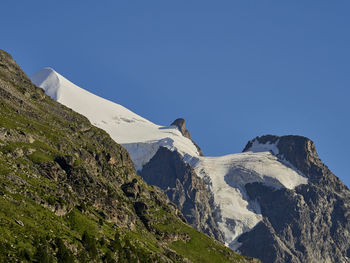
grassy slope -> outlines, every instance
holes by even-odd
[[[39,262],[177,262],[244,262],[251,261],[226,248],[221,244],[195,230],[180,220],[181,216],[161,192],[146,184],[137,176],[126,151],[112,140],[106,133],[90,125],[85,118],[60,105],[45,95],[42,90],[34,86],[6,52],[0,51],[0,235],[0,262],[30,261]],[[128,191],[121,188],[129,183]],[[141,204],[142,210],[136,209]]]

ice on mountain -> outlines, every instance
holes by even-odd
[[[32,82],[43,88],[47,94],[59,102],[85,116],[96,126],[106,131],[117,142],[123,145],[128,152],[135,166],[136,170],[140,170],[156,153],[160,146],[165,147],[173,151],[177,151],[183,156],[183,160],[191,165],[199,176],[203,178],[214,195],[214,202],[220,208],[222,219],[219,223],[220,230],[225,234],[226,244],[236,250],[239,245],[237,238],[243,233],[252,229],[262,218],[259,203],[255,200],[250,200],[245,189],[245,184],[258,182],[277,189],[283,187],[292,189],[301,184],[307,184],[307,178],[303,177],[296,169],[285,161],[277,158],[279,151],[277,145],[279,141],[262,144],[255,140],[247,152],[216,157],[201,157],[196,147],[191,140],[183,136],[176,126],[161,126],[153,123],[122,106],[95,95],[77,86],[50,68],[45,68],[32,76]]]

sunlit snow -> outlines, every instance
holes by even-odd
[[[33,83],[43,88],[49,96],[77,112],[87,117],[92,124],[108,132],[113,139],[127,149],[136,168],[138,170],[152,158],[160,146],[166,147],[172,150],[176,150],[183,155],[188,154],[192,156],[199,156],[197,149],[189,139],[182,136],[181,132],[174,126],[163,126],[157,125],[145,119],[122,106],[95,95],[77,86],[50,68],[45,68],[31,77]]]
[[[215,204],[219,206],[222,218],[218,225],[225,236],[226,244],[234,249],[238,249],[237,236],[252,229],[262,218],[259,205],[256,200],[249,200],[244,186],[248,183],[259,182],[277,189],[283,187],[292,189],[301,184],[307,184],[307,178],[303,177],[300,173],[285,161],[279,160],[276,156],[279,152],[277,143],[260,144],[255,140],[247,152],[234,154],[218,157],[201,157],[192,141],[184,137],[175,126],[163,126],[157,125],[145,119],[122,106],[97,96],[75,85],[50,68],[45,68],[37,73],[31,78],[34,83],[44,89],[48,95],[63,104],[88,118],[92,124],[108,132],[115,141],[123,145],[129,153],[137,170],[141,170],[143,166],[154,156],[160,146],[164,146],[173,151],[177,150],[183,157],[185,161],[191,165],[199,176],[203,177],[209,188],[214,194]]]

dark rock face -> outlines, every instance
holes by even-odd
[[[175,120],[171,125],[177,126],[180,131],[184,137],[185,137],[191,140],[192,142],[196,147],[200,156],[203,156],[202,150],[200,148],[192,139],[190,133],[185,127],[185,120],[183,118],[179,118]]]
[[[219,211],[215,207],[213,201],[213,195],[208,189],[203,179],[197,176],[194,170],[187,164],[183,160],[179,153],[171,151],[161,146],[154,157],[143,168],[140,174],[147,183],[158,186],[168,195],[169,199],[177,205],[184,215],[187,221],[195,228],[215,238],[220,241],[223,241],[223,234],[219,231],[216,218],[219,218]]]
[[[188,130],[185,127],[185,120],[183,118],[179,118],[175,120],[171,125],[174,125],[178,127],[180,131],[183,135],[184,136],[188,138],[190,138],[190,134]]]
[[[283,188],[278,190],[259,183],[246,184],[245,188],[250,199],[255,200],[260,204],[263,221],[259,223],[250,231],[241,235],[238,241],[242,244],[238,250],[244,255],[259,258],[262,262],[271,263],[289,262],[293,263],[314,262],[350,262],[350,193],[348,189],[319,159],[314,143],[307,138],[299,136],[279,136],[270,135],[256,138],[261,143],[276,143],[279,150],[277,157],[283,162],[287,161],[309,180],[308,184],[299,186],[292,190]],[[183,162],[180,155],[165,148],[160,148],[156,154],[144,168],[140,174],[148,183],[159,186],[182,211],[188,222],[201,231],[222,241],[223,237],[217,224],[220,213],[214,206],[213,197],[202,179],[197,176],[191,167]],[[185,135],[184,121],[179,120],[175,123]],[[250,148],[254,139],[245,146],[245,151]]]
[[[279,150],[279,154],[277,156],[282,160],[286,160],[292,164],[296,168],[305,176],[309,179],[310,182],[326,184],[326,185],[330,186],[330,184],[338,190],[341,191],[348,188],[342,183],[340,179],[333,174],[328,168],[319,158],[313,141],[305,137],[292,135],[285,136],[265,135],[267,136],[257,137],[249,142],[244,149],[243,152],[247,151],[252,145],[253,141],[257,140],[260,143],[264,144],[269,142],[272,143],[276,143],[278,140],[277,146]]]
[[[239,249],[243,254],[257,257],[265,262],[350,262],[349,254],[350,248],[350,191],[321,161],[318,156],[313,142],[307,138],[299,136],[285,136],[279,137],[270,135],[256,138],[260,143],[273,142],[278,142],[279,153],[278,157],[288,161],[309,179],[309,184],[299,186],[295,190],[284,189],[276,190],[257,183],[245,185],[248,195],[259,202],[264,220],[249,232],[242,235],[239,240],[242,244]],[[245,151],[251,146],[252,141],[246,146]]]

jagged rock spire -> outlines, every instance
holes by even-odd
[[[179,118],[172,122],[171,126],[177,126],[179,130],[182,134],[185,137],[191,140],[196,147],[200,156],[203,156],[202,150],[200,148],[192,139],[190,133],[185,127],[185,119],[181,118]]]

